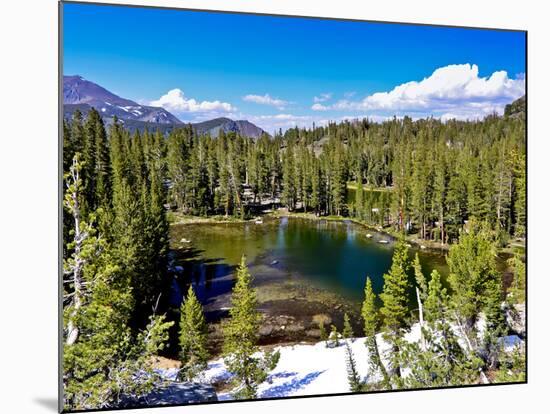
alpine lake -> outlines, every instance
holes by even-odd
[[[260,222],[176,224],[171,226],[171,255],[176,272],[169,291],[169,300],[177,326],[176,313],[191,282],[204,309],[209,328],[209,340],[212,353],[219,354],[222,342],[221,323],[228,313],[236,268],[244,254],[256,289],[260,311],[264,316],[260,332],[260,345],[319,341],[319,322],[323,322],[328,331],[333,323],[341,332],[345,312],[349,315],[355,336],[362,336],[361,304],[363,300],[366,277],[370,277],[376,294],[383,290],[384,275],[390,268],[395,241],[386,234],[373,231],[348,220],[337,221],[291,217],[266,217]],[[417,252],[426,277],[435,269],[441,273],[445,284],[448,273],[444,252],[421,249],[413,245],[408,249],[412,260]],[[412,267],[410,273],[409,305],[412,318],[416,318],[417,301],[413,284],[414,278]],[[504,271],[504,260],[499,258],[499,266]]]

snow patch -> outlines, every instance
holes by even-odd
[[[280,346],[275,348],[280,352],[280,360],[276,367],[269,375],[266,381],[259,386],[257,395],[261,398],[314,395],[333,393],[345,393],[350,391],[348,382],[346,366],[346,350],[342,339],[339,346],[330,348],[326,346],[324,341],[313,344],[300,344],[289,346]],[[365,338],[356,338],[348,340],[353,353],[359,375],[362,380],[371,383],[380,379],[369,373],[368,363],[369,355],[365,342]],[[226,368],[222,357],[209,362],[207,370],[203,374],[199,382],[208,383],[225,382],[231,379],[232,375]],[[421,331],[419,323],[415,323],[404,336],[405,341],[412,343],[420,340]],[[513,335],[501,338],[505,349],[508,353],[523,342],[518,336]],[[388,364],[386,357],[390,348],[390,344],[383,340],[382,334],[376,334],[380,353],[384,364]],[[218,393],[218,400],[228,400],[233,399],[230,392]],[[453,331],[460,338],[461,336],[458,328],[453,326]],[[459,338],[459,343],[465,348],[467,344]]]

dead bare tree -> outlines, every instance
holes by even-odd
[[[79,328],[76,322],[77,314],[83,303],[86,287],[89,282],[85,282],[83,276],[84,267],[88,259],[90,252],[86,251],[86,245],[91,243],[91,248],[95,250],[98,245],[98,239],[93,236],[94,229],[92,225],[83,221],[81,217],[81,207],[80,202],[82,183],[80,176],[81,164],[78,152],[74,157],[71,167],[65,177],[66,183],[66,191],[64,201],[64,205],[72,216],[74,227],[73,239],[71,245],[73,252],[70,257],[64,263],[64,284],[69,286],[64,295],[64,302],[69,310],[70,308],[67,324],[67,331],[66,344],[71,345],[77,341],[79,333]]]

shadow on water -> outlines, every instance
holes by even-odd
[[[231,292],[234,284],[234,279],[232,276],[237,266],[225,263],[223,258],[203,258],[204,250],[193,248],[188,248],[183,250],[173,250],[175,274],[170,291],[170,306],[180,306],[186,294],[190,284],[192,284],[197,297],[204,307],[208,307],[216,298]]]
[[[192,247],[178,249],[172,249],[171,254],[173,261],[173,274],[171,284],[166,293],[168,298],[167,320],[175,323],[169,331],[169,342],[164,354],[166,357],[176,358],[179,347],[179,330],[180,308],[191,284],[198,299],[203,306],[207,323],[216,323],[228,316],[227,307],[218,305],[220,298],[228,298],[235,282],[233,275],[237,266],[225,263],[223,258],[207,258],[203,256],[204,250]]]

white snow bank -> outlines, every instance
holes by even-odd
[[[258,395],[261,398],[312,395],[349,392],[346,363],[346,350],[343,340],[340,340],[340,346],[332,348],[326,347],[325,341],[314,344],[302,344],[290,346],[281,346],[276,348],[280,353],[280,360],[275,369],[271,372],[266,381],[259,386]],[[369,354],[365,345],[365,338],[356,338],[348,341],[353,352],[357,370],[362,380],[370,382],[373,378],[368,378],[368,368]],[[226,371],[223,359],[219,359],[210,362],[202,380],[210,383],[229,379],[232,375]],[[405,335],[407,341],[418,341],[420,337],[420,329],[419,325],[414,325],[410,332]],[[380,353],[382,354],[389,349],[389,344],[382,340],[382,334],[377,335]],[[229,392],[218,393],[218,400],[227,400],[233,398]]]
[[[266,381],[259,386],[258,395],[261,398],[310,395],[334,393],[345,393],[350,391],[347,377],[346,362],[346,350],[342,339],[340,345],[334,348],[327,348],[324,341],[313,344],[301,344],[289,346],[280,346],[276,348],[280,353],[280,360],[275,369],[271,372]],[[369,375],[368,365],[369,357],[364,338],[356,338],[349,341],[356,363],[357,370],[362,380],[369,382],[377,379]],[[204,383],[212,383],[230,380],[232,374],[226,368],[222,357],[209,362],[207,369],[197,381]],[[524,342],[518,337],[514,335],[501,338],[504,344],[505,350],[509,352],[517,345]],[[420,326],[417,322],[404,337],[408,342],[417,342],[420,338]],[[389,349],[390,345],[382,339],[382,334],[378,334],[377,338],[379,349],[383,362],[388,364],[384,356]],[[230,392],[218,393],[218,400],[227,400],[232,399]],[[169,370],[165,370],[167,378],[172,379],[175,374]]]

